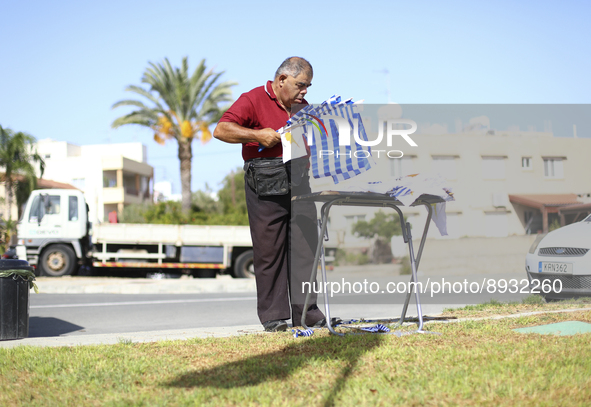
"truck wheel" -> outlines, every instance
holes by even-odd
[[[254,268],[253,255],[253,250],[249,250],[237,256],[235,263],[234,270],[233,274],[235,278],[255,278]]]
[[[40,271],[42,276],[59,277],[59,276],[70,275],[74,272],[76,264],[76,257],[74,252],[70,247],[63,245],[52,245],[44,250],[41,256],[39,264]]]
[[[217,274],[217,270],[215,269],[194,269],[190,272],[194,278],[216,278]]]

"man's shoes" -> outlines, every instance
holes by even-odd
[[[317,328],[321,328],[326,326],[326,318],[324,318],[319,321],[318,321],[311,327]],[[331,326],[333,327],[338,325],[342,323],[342,319],[341,319],[338,317],[334,317],[332,318],[331,319]]]
[[[286,331],[288,326],[286,321],[284,320],[270,320],[272,321],[267,321],[262,324],[266,332],[275,332]]]

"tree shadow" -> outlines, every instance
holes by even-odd
[[[270,353],[264,353],[221,365],[213,368],[193,370],[181,375],[164,385],[171,387],[189,388],[198,387],[208,387],[228,389],[239,387],[255,386],[268,381],[288,379],[291,375],[315,361],[324,361],[337,360],[345,362],[330,391],[324,398],[324,406],[333,406],[337,396],[342,390],[361,357],[366,353],[379,346],[383,339],[382,335],[366,334],[358,335],[348,335],[344,338],[335,336],[315,338],[299,338],[293,343],[278,351]]]
[[[84,327],[59,319],[51,317],[29,317],[29,338],[38,337],[52,337],[84,329]]]

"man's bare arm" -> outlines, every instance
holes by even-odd
[[[268,128],[257,130],[249,129],[232,122],[220,122],[215,129],[213,135],[215,138],[228,143],[240,143],[257,142],[267,148],[272,147],[281,141],[280,135],[275,130]]]

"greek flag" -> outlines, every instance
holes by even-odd
[[[369,141],[359,111],[360,103],[353,103],[351,99],[342,102],[340,96],[334,96],[318,106],[304,109],[297,114],[297,119],[303,118],[307,123],[304,127],[304,134],[307,139],[311,154],[311,164],[313,176],[319,178],[331,176],[335,184],[349,179],[370,169],[373,161],[371,157],[371,147],[362,145],[354,138],[357,133],[360,140]],[[334,116],[334,120],[329,117]]]

